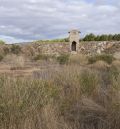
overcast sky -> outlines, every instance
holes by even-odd
[[[82,36],[91,32],[97,34],[108,33],[120,33],[120,0],[0,0],[0,39],[2,39],[8,42],[18,42],[34,40],[45,39],[61,38],[69,36],[68,35],[68,31],[72,29],[78,29],[82,32]]]

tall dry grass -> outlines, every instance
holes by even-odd
[[[48,70],[48,72],[42,76],[42,74],[38,74],[37,78],[12,78],[8,76],[4,75],[0,76],[0,129],[119,129],[120,127],[120,80],[119,67],[116,67],[117,63],[114,62],[112,65],[103,70],[103,64],[101,69],[91,68],[84,68],[77,64],[65,65],[56,70],[57,69]]]
[[[25,57],[22,55],[8,54],[10,55],[6,55],[3,60],[3,62],[9,65],[10,65],[10,69],[12,70],[23,69],[25,65]]]
[[[80,54],[74,54],[76,55],[72,54],[74,55],[70,55],[69,62],[69,64],[75,64],[82,65],[86,65],[88,62],[88,57],[86,55]]]

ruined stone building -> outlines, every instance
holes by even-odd
[[[77,52],[79,48],[79,42],[80,36],[79,38],[80,31],[76,30],[72,30],[69,32],[69,36],[70,50],[72,52]]]

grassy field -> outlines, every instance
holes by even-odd
[[[99,55],[90,57],[83,55],[61,55],[58,57],[53,57],[45,55],[34,56],[34,58],[28,58],[22,55],[10,54],[12,55],[6,55],[1,59],[0,66],[0,129],[120,129],[120,65],[120,61],[115,59],[110,55]]]

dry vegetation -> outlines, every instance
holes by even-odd
[[[0,129],[120,129],[120,65],[120,61],[115,59],[110,54],[108,59],[108,55],[101,55],[97,56],[89,57],[82,55],[61,55],[58,57],[43,55],[34,55],[26,57],[27,56],[19,54],[17,47],[17,54],[13,53],[4,55],[2,61],[1,59],[0,67],[6,64],[9,68],[9,76],[7,71],[2,73],[0,76]],[[16,72],[19,74],[20,70],[24,76],[10,76]],[[29,69],[30,71],[30,76],[26,76],[25,73]],[[0,71],[3,69],[1,67]],[[91,59],[93,60],[91,63]]]

